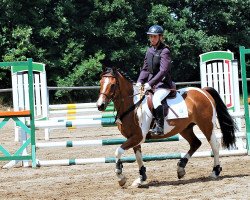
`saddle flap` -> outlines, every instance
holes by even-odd
[[[166,101],[169,107],[169,112],[167,118],[168,119],[185,118],[189,117],[188,116],[188,111],[187,106],[184,99],[183,100],[182,94],[181,96],[179,92],[176,93],[176,98],[168,99],[167,97]],[[177,116],[178,114],[178,118]]]
[[[180,94],[180,93],[175,91],[175,97],[169,98],[168,97],[163,100],[162,103],[164,111],[164,117],[168,119],[185,118],[189,117],[188,116],[188,112],[186,104],[183,98]],[[150,92],[147,96],[147,104],[149,109],[153,115],[154,117],[155,115],[155,114],[152,101],[153,94],[151,93]]]

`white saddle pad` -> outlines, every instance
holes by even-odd
[[[188,112],[186,104],[182,96],[177,92],[176,98],[172,99],[167,99],[167,103],[170,108],[169,109],[168,115],[167,115],[166,119],[172,119],[183,118],[187,118],[188,116]],[[175,113],[172,112],[174,111]],[[177,117],[176,115],[177,113]]]

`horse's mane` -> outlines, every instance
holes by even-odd
[[[133,83],[134,82],[130,76],[125,72],[121,70],[118,70],[120,74],[124,76],[129,82]]]
[[[114,76],[116,76],[117,72],[118,72],[130,82],[132,83],[134,82],[130,76],[129,78],[129,75],[125,72],[118,68],[114,68],[114,67],[112,68],[108,67],[103,71],[102,75],[108,74],[109,73]]]

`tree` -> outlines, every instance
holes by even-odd
[[[250,46],[250,1],[238,0],[224,0],[220,1],[210,0],[147,0],[125,0],[47,0],[26,1],[21,0],[0,0],[0,56],[3,61],[24,60],[30,56],[36,61],[45,63],[49,85],[56,86],[98,85],[99,77],[102,67],[115,66],[128,73],[130,77],[136,80],[145,55],[148,41],[145,31],[153,24],[158,24],[163,26],[165,30],[164,35],[165,41],[170,47],[174,66],[172,72],[174,81],[191,81],[200,80],[199,69],[199,54],[214,50],[225,50],[229,49],[235,53],[238,59],[238,45]],[[0,80],[3,88],[10,87],[6,70],[0,70]],[[55,93],[60,100],[67,96],[71,102],[78,97],[79,93],[72,95],[64,91]]]

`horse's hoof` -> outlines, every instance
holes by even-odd
[[[137,178],[136,181],[135,179],[131,186],[134,187],[138,187],[142,186],[145,182],[144,180],[143,182],[141,178]]]
[[[179,179],[183,178],[186,173],[185,170],[186,169],[182,167],[178,167],[177,172],[178,179]]]
[[[123,178],[118,181],[118,182],[120,186],[124,186],[126,182],[127,179],[124,177]]]
[[[215,179],[219,177],[215,174],[214,170],[210,175],[210,179],[211,178]]]
[[[214,167],[212,172],[210,176],[212,178],[218,178],[221,171],[222,171],[222,167],[219,166],[221,165],[216,165],[218,166]]]

